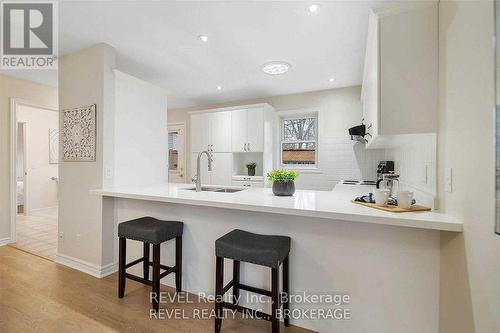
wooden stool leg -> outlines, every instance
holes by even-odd
[[[143,244],[143,255],[144,259],[143,264],[143,277],[145,280],[149,280],[149,272],[150,252],[150,244],[145,242]]]
[[[220,257],[216,257],[216,278],[215,295],[216,299],[215,306],[216,317],[215,322],[215,333],[220,333],[222,324],[222,304],[220,303],[222,300],[223,281],[224,273],[224,269],[223,265],[224,263],[224,259]]]
[[[156,297],[153,297],[152,306],[153,304],[153,309],[157,311],[159,310],[160,288],[160,244],[154,244],[153,247],[153,272],[152,287],[152,291]]]
[[[233,290],[233,304],[238,304],[239,297],[240,295],[238,285],[240,282],[240,278],[239,280],[240,274],[240,262],[235,260],[233,260],[233,279],[234,283]]]
[[[176,258],[175,262],[176,270],[175,274],[176,282],[176,291],[181,293],[182,289],[182,236],[178,236],[177,238],[176,236]]]
[[[277,312],[280,308],[279,303],[280,303],[279,296],[279,269],[275,268],[272,268],[272,281],[271,285],[272,285],[271,289],[272,299],[272,310],[271,317],[272,329],[272,333],[279,333],[280,327],[280,322],[277,316]]]
[[[126,278],[125,280],[126,262],[126,238],[119,237],[119,272],[118,291],[118,295],[119,299],[124,297],[125,288],[125,284]]]
[[[290,296],[289,281],[289,258],[288,256],[284,259],[283,264],[283,292],[286,296],[285,302],[283,303],[284,323],[285,327],[289,327],[289,318],[290,320],[289,312],[289,300]]]

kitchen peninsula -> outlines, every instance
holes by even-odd
[[[152,216],[160,219],[183,221],[185,225],[183,250],[184,256],[184,283],[186,292],[213,294],[215,265],[214,240],[235,228],[256,233],[286,235],[291,237],[290,273],[292,293],[306,292],[348,293],[352,301],[350,308],[354,317],[358,313],[366,314],[354,321],[292,319],[292,324],[322,332],[330,332],[349,325],[353,331],[370,331],[375,326],[388,332],[396,332],[401,323],[390,318],[404,318],[409,332],[432,332],[438,323],[439,290],[440,232],[461,232],[462,224],[446,215],[434,212],[406,213],[390,213],[356,205],[350,202],[354,195],[362,194],[341,187],[330,191],[314,191],[298,190],[293,197],[274,197],[270,188],[249,188],[233,193],[225,193],[209,191],[196,192],[190,184],[168,184],[150,186],[133,186],[102,189],[91,192],[103,197],[105,224],[116,229],[117,223],[143,216]],[[242,278],[247,283],[268,289],[262,282],[268,280],[266,270],[250,265],[242,265]],[[141,248],[138,243],[130,247],[129,261],[139,257]],[[173,260],[173,249],[167,246],[163,255],[166,263]],[[116,233],[101,241],[114,244],[116,260]],[[307,308],[315,305],[292,304],[292,308]],[[163,283],[173,286],[173,281],[166,278]],[[226,273],[226,281],[230,280],[229,269]]]

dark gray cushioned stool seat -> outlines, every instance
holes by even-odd
[[[152,244],[158,244],[182,235],[183,231],[183,223],[175,221],[164,221],[151,217],[143,217],[118,224],[118,237],[140,241]]]
[[[216,256],[256,264],[273,268],[279,268],[280,263],[286,258],[289,253],[290,249],[291,238],[284,236],[274,236],[256,234],[237,229],[216,240],[215,244],[216,250]]]

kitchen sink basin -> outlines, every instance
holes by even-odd
[[[201,190],[203,192],[207,191],[208,192],[230,193],[233,193],[238,192],[243,190],[245,189],[235,188],[215,187],[202,187]],[[190,188],[185,188],[184,190],[196,191],[196,188],[194,187]]]
[[[219,189],[218,189],[214,192],[234,193],[237,192],[244,190],[245,189],[229,188],[221,188]]]

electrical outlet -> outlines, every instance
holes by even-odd
[[[58,237],[61,242],[65,241],[64,240],[64,232],[60,231],[58,234]]]
[[[113,177],[113,168],[110,166],[106,166],[105,171],[105,178],[108,179],[112,179]]]
[[[452,168],[446,168],[445,171],[445,190],[446,192],[451,193],[453,190],[453,175]]]

